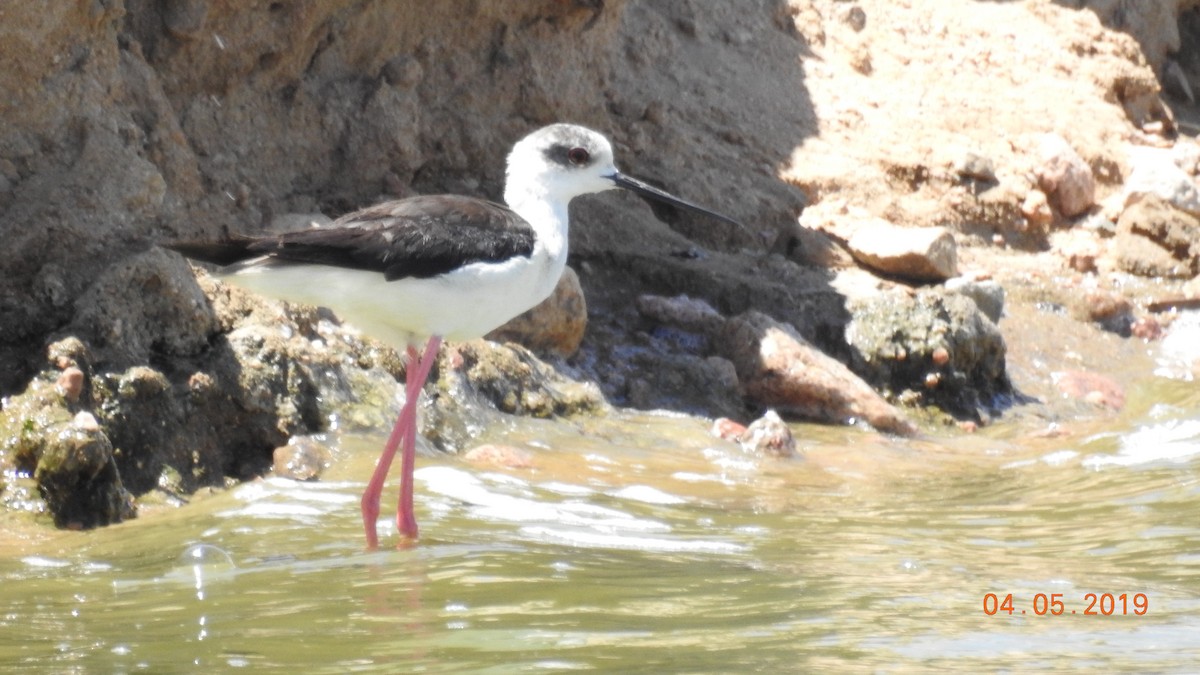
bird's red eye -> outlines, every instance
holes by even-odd
[[[590,158],[589,152],[585,149],[581,147],[576,147],[569,150],[566,156],[572,165],[581,166],[589,162]]]

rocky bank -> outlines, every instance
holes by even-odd
[[[1118,398],[1086,375],[1052,379],[1056,364],[1012,378],[1006,337],[1013,305],[1066,314],[1078,337],[1106,331],[1128,340],[1153,339],[1169,331],[1173,311],[1197,305],[1200,147],[1190,139],[1200,67],[1200,2],[757,0],[737,3],[555,0],[489,2],[81,0],[56,4],[0,2],[0,395],[0,499],[16,510],[48,510],[60,527],[87,527],[127,519],[147,493],[180,494],[262,474],[288,439],[331,428],[381,428],[389,422],[403,365],[392,350],[343,328],[327,310],[264,302],[212,280],[154,242],[300,225],[391,197],[447,191],[499,198],[507,149],[530,129],[559,120],[587,124],[612,137],[623,170],[729,214],[748,225],[745,230],[678,212],[654,210],[630,196],[581,200],[573,206],[572,268],[550,309],[512,324],[497,338],[526,344],[469,343],[443,353],[424,425],[436,445],[454,451],[471,443],[481,415],[578,415],[614,404],[750,420],[769,406],[796,417],[834,422],[863,421],[899,434],[955,421],[966,429],[1024,406],[1055,406],[1041,391],[1055,387],[1106,408]]]

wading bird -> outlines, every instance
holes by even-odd
[[[166,246],[194,259],[222,266],[217,275],[248,290],[289,301],[327,307],[351,324],[407,353],[405,402],[360,502],[368,547],[378,546],[377,525],[382,490],[395,453],[402,447],[400,499],[396,519],[399,534],[412,540],[418,533],[413,504],[417,402],[442,341],[479,338],[542,301],[552,293],[566,264],[568,245],[568,203],[576,196],[619,188],[740,226],[737,222],[618,172],[610,142],[597,132],[576,125],[554,124],[535,131],[516,143],[508,157],[504,198],[508,206],[476,198],[456,195],[422,196],[386,202],[347,214],[327,226],[264,236],[233,235],[213,242],[173,242]]]

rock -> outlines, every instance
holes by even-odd
[[[1180,137],[1169,150],[1172,159],[1177,166],[1188,175],[1195,176],[1200,168],[1200,143],[1188,138]]]
[[[465,384],[477,394],[483,396],[502,412],[544,418],[573,415],[603,409],[606,403],[592,384],[573,381],[536,357],[531,351],[518,345],[492,345],[481,339],[455,344],[444,350],[438,366],[446,365],[443,377],[453,374],[466,374]]]
[[[581,344],[587,325],[587,306],[577,274],[567,266],[552,295],[541,303],[488,334],[487,340],[516,342],[538,353],[551,354],[565,358],[575,353]]]
[[[1184,20],[1180,13],[1184,6],[1173,3],[1140,3],[1129,5],[1092,0],[1087,2],[1078,3],[1074,6],[1085,7],[1105,25],[1117,28],[1136,40],[1143,58],[1156,69],[1163,66],[1169,55],[1186,48],[1181,40],[1181,30]],[[1135,7],[1137,11],[1128,11]]]
[[[112,445],[90,414],[82,413],[69,423],[55,427],[52,433],[46,435],[34,476],[39,492],[45,500],[56,526],[71,529],[86,529],[120,522],[136,515],[131,496],[123,487],[114,457]]]
[[[424,77],[424,68],[418,60],[407,54],[400,54],[390,59],[383,67],[382,74],[391,85],[404,89],[413,89]]]
[[[878,429],[904,435],[913,433],[916,429],[903,415],[842,364],[814,348],[792,328],[756,311],[749,311],[726,321],[718,340],[718,349],[733,363],[746,394],[757,403],[805,418],[838,423],[845,423],[862,420]]]
[[[954,171],[961,177],[991,183],[996,182],[996,177],[994,163],[991,158],[975,152],[967,151],[954,164]]]
[[[825,268],[843,268],[855,266],[854,259],[830,234],[797,221],[780,233],[772,247],[772,251],[804,265]]]
[[[1085,319],[1095,323],[1105,330],[1126,337],[1130,336],[1134,320],[1132,303],[1126,298],[1116,293],[1100,289],[1093,289],[1086,292],[1082,300],[1082,307],[1085,314]]]
[[[278,476],[299,481],[311,481],[319,479],[321,475],[332,463],[332,455],[322,440],[309,436],[293,436],[286,445],[278,447],[273,451],[273,471]]]
[[[153,354],[155,358],[195,356],[210,348],[209,337],[219,330],[212,308],[187,267],[177,255],[157,248],[126,256],[100,272],[77,300],[79,306],[69,329],[75,334],[92,336],[87,345],[92,352],[102,354],[107,362],[127,364],[148,362]]]
[[[1170,325],[1158,348],[1159,354],[1156,375],[1188,382],[1200,381],[1200,312],[1187,312],[1175,319]]]
[[[1161,322],[1154,317],[1150,316],[1135,319],[1132,323],[1129,328],[1131,335],[1145,341],[1150,341],[1160,339],[1165,334],[1165,329]]]
[[[866,266],[889,275],[917,281],[942,281],[957,274],[957,258],[956,245],[952,234],[943,227],[909,228],[899,227],[882,220],[875,219],[862,223],[847,242],[847,246],[854,258]]]
[[[634,302],[639,315],[656,326],[642,335],[643,339],[637,347],[626,350],[627,362],[633,366],[625,377],[621,395],[626,405],[644,410],[669,409],[705,416],[739,414],[745,409],[739,388],[736,369],[727,359],[711,354],[713,340],[726,320],[705,301],[683,295],[672,297],[643,294]]]
[[[1066,371],[1052,374],[1052,379],[1059,390],[1065,395],[1069,397],[1114,410],[1120,410],[1125,405],[1125,395],[1119,384],[1111,378],[1100,374],[1082,371]]]
[[[1098,271],[1097,261],[1104,252],[1104,248],[1095,232],[1091,230],[1075,228],[1054,233],[1051,239],[1051,251],[1062,259],[1064,265],[1074,271],[1086,273]]]
[[[1190,265],[1173,257],[1165,250],[1144,237],[1126,233],[1117,235],[1112,244],[1117,265],[1121,270],[1144,277],[1182,279],[1190,278],[1194,274]]]
[[[762,417],[754,421],[738,435],[737,440],[745,452],[757,456],[768,456],[782,458],[794,457],[798,455],[795,440],[789,426],[782,420],[776,411],[768,410]]]
[[[746,430],[746,426],[726,417],[721,417],[716,419],[710,429],[710,434],[715,437],[725,440],[736,441]]]
[[[1056,134],[1043,134],[1038,141],[1039,165],[1034,169],[1040,187],[1064,216],[1071,218],[1081,214],[1086,211],[1093,205],[1095,196],[1095,180],[1091,168],[1064,138]]]
[[[643,352],[634,355],[635,373],[627,378],[624,403],[634,408],[646,410],[666,409],[704,416],[737,414],[745,408],[739,389],[738,374],[733,364],[727,359],[720,356],[703,356],[691,354]]]
[[[540,418],[564,417],[606,410],[609,406],[594,383],[574,380],[542,361],[528,349],[514,343],[500,344],[480,339],[443,346],[422,403],[421,431],[432,444],[443,451],[458,452],[473,442],[480,428],[503,421],[502,415],[522,415]]]
[[[971,277],[961,276],[946,280],[943,285],[947,290],[961,294],[972,299],[981,312],[985,315],[994,323],[998,323],[1003,314],[1005,299],[1005,292],[1003,287],[999,282],[989,279],[978,279]]]
[[[847,303],[853,318],[846,331],[846,340],[851,349],[850,366],[868,382],[886,392],[937,406],[956,416],[974,419],[1010,404],[1014,393],[1006,372],[1006,344],[997,326],[980,311],[973,299],[938,288],[926,288],[911,294],[895,290],[852,299]],[[948,358],[934,360],[940,347],[946,350]]]
[[[162,7],[164,25],[173,37],[180,39],[191,39],[197,36],[203,28],[208,11],[208,0],[166,0]]]
[[[74,366],[69,366],[61,372],[56,383],[60,392],[69,403],[77,403],[83,391],[85,382],[85,376],[82,370]]]
[[[523,469],[534,468],[535,460],[533,453],[514,446],[494,444],[484,444],[475,447],[463,454],[463,459],[471,463],[504,468]]]
[[[1170,150],[1154,148],[1135,147],[1130,149],[1129,156],[1131,171],[1124,184],[1125,204],[1127,208],[1135,201],[1146,195],[1155,195],[1178,209],[1193,215],[1200,216],[1200,194],[1191,175],[1177,164]]]
[[[1154,313],[1200,309],[1200,293],[1193,289],[1189,290],[1189,286],[1193,287],[1198,286],[1196,282],[1200,281],[1200,276],[1184,286],[1182,294],[1157,299],[1147,303],[1147,309]]]
[[[636,308],[643,317],[660,324],[664,324],[708,336],[716,333],[725,320],[723,316],[703,300],[691,298],[686,295],[672,297],[644,294],[636,299]]]
[[[1046,194],[1039,189],[1030,189],[1020,207],[1022,215],[1032,224],[1041,227],[1049,225],[1053,222],[1054,216]]]
[[[72,366],[87,369],[92,360],[90,353],[86,345],[76,337],[70,337],[51,343],[47,349],[47,360],[52,366],[61,370]]]
[[[1144,237],[1165,251],[1169,256],[1182,264],[1181,273],[1169,275],[1189,278],[1200,271],[1200,218],[1175,208],[1172,204],[1155,195],[1143,195],[1132,202],[1122,214],[1117,224],[1118,236],[1130,234]]]
[[[867,21],[867,17],[865,12],[860,5],[855,4],[846,9],[842,15],[842,20],[856,32],[860,32],[866,27]]]
[[[119,374],[103,373],[94,381],[102,402],[98,414],[109,438],[117,450],[116,459],[127,488],[137,496],[154,489],[165,466],[174,466],[183,474],[190,476],[191,458],[185,447],[181,447],[170,421],[177,421],[182,412],[174,399],[172,385],[162,372],[145,366],[135,366]]]
[[[1106,217],[1103,212],[1104,206],[1100,212],[1090,215],[1080,220],[1078,224],[1079,229],[1093,233],[1098,236],[1112,236],[1116,231],[1116,224],[1113,219]]]

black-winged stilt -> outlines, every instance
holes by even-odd
[[[219,275],[238,286],[284,300],[331,308],[344,320],[407,353],[405,402],[364,493],[361,508],[368,547],[376,548],[381,491],[397,449],[403,446],[401,488],[396,527],[403,537],[416,538],[418,529],[413,510],[413,477],[416,430],[416,403],[443,339],[460,340],[480,337],[545,299],[554,290],[567,260],[568,204],[576,196],[618,188],[741,226],[735,221],[622,174],[615,167],[611,143],[599,133],[576,125],[555,124],[537,130],[519,141],[508,156],[504,205],[471,197],[455,195],[421,196],[382,203],[346,215],[324,227],[264,236],[232,236],[213,242],[175,242],[166,245],[188,257],[222,266]]]

